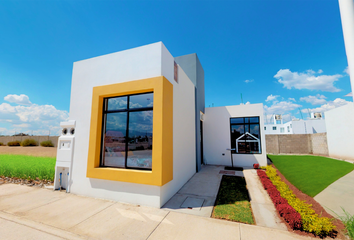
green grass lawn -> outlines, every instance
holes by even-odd
[[[247,189],[245,179],[240,177],[227,176],[223,176],[213,212],[212,217],[217,218],[246,223],[254,224],[254,220],[253,217]]]
[[[38,178],[41,180],[47,180],[54,181],[55,167],[56,158],[46,157],[40,157],[20,155],[14,155],[0,154],[0,176],[11,177],[15,177],[25,179],[34,179]]]
[[[281,173],[296,187],[304,193],[312,197],[316,196],[319,193],[332,183],[350,172],[354,169],[354,164],[329,158],[317,156],[309,156],[287,155],[268,155],[268,156]]]

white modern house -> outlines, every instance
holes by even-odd
[[[272,124],[265,124],[264,128],[265,134],[306,134],[321,133],[326,132],[326,122],[324,118],[322,113],[311,113],[311,118],[306,120],[298,119],[294,119],[288,122],[284,123],[281,115],[272,115]]]
[[[63,124],[63,135],[59,138],[58,151],[60,157],[56,169],[56,182],[60,182],[60,186],[65,188],[76,194],[156,207],[161,207],[200,169],[202,164],[231,165],[231,153],[234,159],[233,166],[250,167],[255,163],[266,166],[266,155],[262,104],[243,105],[211,108],[204,108],[204,71],[196,54],[191,54],[174,58],[161,41],[149,45],[75,62],[73,67],[69,121]]]

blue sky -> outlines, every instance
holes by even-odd
[[[73,62],[156,42],[162,41],[174,57],[196,52],[205,70],[205,85],[206,107],[241,104],[241,93],[244,103],[264,103],[266,115],[283,114],[286,120],[294,117],[301,118],[300,109],[304,118],[308,117],[308,111],[325,111],[345,104],[353,98],[344,96],[351,92],[349,76],[345,71],[347,64],[338,4],[337,0],[274,0],[204,1],[74,1],[11,1],[5,0],[0,2],[0,134],[13,134],[17,132],[40,134],[51,132],[52,136],[58,132],[59,122],[68,118],[71,86],[71,77]]]

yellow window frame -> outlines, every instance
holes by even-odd
[[[108,85],[94,87],[92,95],[92,103],[89,147],[87,165],[87,177],[92,178],[133,183],[160,186],[164,185],[173,179],[173,84],[168,81],[164,76],[138,80]],[[121,96],[141,93],[154,92],[153,109],[152,171],[143,170],[127,169],[105,167],[100,167],[100,159],[102,132],[102,127],[103,105],[104,98]]]

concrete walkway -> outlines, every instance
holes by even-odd
[[[243,171],[225,171],[223,166],[206,165],[202,167],[201,171],[195,174],[162,208],[166,210],[206,217],[211,217],[221,180],[223,175],[230,175],[234,176],[245,177],[247,187],[251,200],[251,205],[256,224],[258,226],[274,228],[287,231],[286,225],[280,220],[276,213],[276,210],[268,194],[264,189],[255,170],[253,169],[248,169]]]
[[[224,166],[203,165],[201,170],[197,173],[161,208],[166,210],[206,217],[210,217],[212,213],[214,204],[217,196],[220,184],[223,174],[228,174],[236,176],[243,176],[243,172],[228,171],[224,171]]]
[[[243,239],[255,240],[286,239],[310,239],[312,238],[299,236],[286,231],[226,221],[197,216],[153,208],[120,203],[111,201],[78,196],[39,188],[10,184],[1,184],[0,189],[0,239],[184,239],[232,239],[236,240]]]
[[[286,225],[281,221],[276,213],[276,210],[273,203],[265,189],[264,189],[255,169],[250,169],[248,170],[244,170],[244,176],[247,184],[247,188],[249,192],[251,205],[256,224],[257,226],[261,226],[265,227],[274,228],[287,231]]]
[[[327,212],[331,214],[335,217],[338,217],[331,211],[334,211],[337,215],[342,216],[344,215],[343,210],[340,208],[342,207],[348,212],[352,215],[354,215],[354,170],[336,181],[330,185],[325,189],[313,198],[327,210]]]

